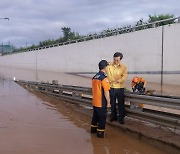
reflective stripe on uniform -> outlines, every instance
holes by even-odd
[[[97,131],[102,132],[106,131],[103,129],[97,129]]]
[[[97,127],[97,125],[91,125],[91,127]]]

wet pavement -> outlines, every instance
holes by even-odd
[[[36,95],[34,93],[30,92],[12,81],[4,78],[1,75],[0,82],[0,154],[60,154],[58,153],[67,154],[72,154],[70,153],[79,154],[122,154],[164,154],[165,152],[139,140],[130,136],[124,132],[116,128],[110,127],[112,126],[107,126],[106,133],[107,134],[105,139],[100,139],[93,135],[89,133],[89,126],[90,118],[74,110],[72,106],[66,103],[40,94]]]

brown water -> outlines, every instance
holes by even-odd
[[[128,135],[120,130],[112,127],[108,126],[106,131],[107,135],[105,139],[100,139],[95,136],[89,133],[89,126],[90,118],[72,110],[71,106],[43,95],[38,96],[30,92],[18,85],[14,82],[3,78],[1,75],[0,82],[0,154],[73,154],[93,154],[91,153],[98,154],[147,154],[161,154],[166,153]]]
[[[55,110],[53,110],[42,103],[46,103],[45,102],[13,82],[4,80],[1,80],[0,83],[0,154],[10,154],[15,153],[19,154],[36,153],[83,153],[91,153],[92,149],[92,145],[88,141],[90,137],[89,133],[73,124],[68,117]]]

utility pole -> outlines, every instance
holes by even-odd
[[[3,42],[2,44],[2,56],[3,54]]]
[[[9,18],[7,17],[2,18],[2,16],[0,19],[8,20],[9,22]],[[2,44],[2,56],[3,54],[3,42]]]
[[[163,82],[164,68],[164,26],[162,26],[162,45],[161,58],[161,95],[163,92]]]

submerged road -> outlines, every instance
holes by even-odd
[[[112,154],[164,154],[165,152],[152,146],[147,144],[142,141],[132,137],[127,134],[119,129],[107,126],[106,133],[107,133],[106,138],[102,139],[97,138],[93,133],[93,135],[89,133],[89,128],[90,118],[75,111],[73,109],[70,105],[66,105],[66,103],[58,100],[55,100],[46,96],[40,95],[39,96],[23,88],[14,82],[0,77],[0,154],[70,154],[105,154],[103,153]]]

